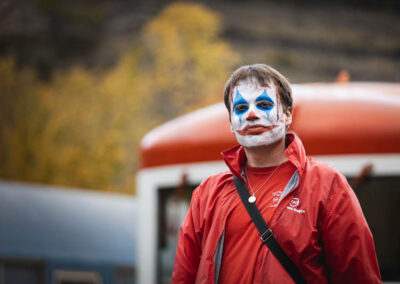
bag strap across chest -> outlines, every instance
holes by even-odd
[[[245,183],[240,179],[234,175],[234,182],[239,195],[247,211],[258,231],[259,232],[261,241],[266,245],[296,283],[306,283],[305,279],[301,275],[296,265],[290,259],[274,237],[273,231],[269,228],[255,203],[248,202],[250,194]]]

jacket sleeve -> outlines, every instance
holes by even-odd
[[[344,176],[338,175],[333,181],[331,190],[326,207],[326,214],[321,226],[321,235],[324,248],[329,278],[334,283],[382,283],[375,251],[373,238],[357,198]]]
[[[199,187],[193,193],[189,210],[180,228],[179,236],[174,265],[171,283],[195,283],[196,276],[201,256],[201,232],[199,218],[200,211],[199,204]]]

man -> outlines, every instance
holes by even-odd
[[[295,283],[278,260],[261,240],[258,232],[238,194],[233,179],[233,175],[246,183],[250,196],[247,202],[255,203],[279,244],[296,267],[307,283],[381,283],[373,239],[357,199],[344,177],[329,166],[307,157],[300,139],[293,134],[285,133],[292,120],[292,99],[290,84],[280,73],[267,65],[255,64],[237,69],[226,83],[224,94],[224,100],[230,116],[231,127],[240,145],[222,153],[230,171],[213,176],[202,182],[193,193],[189,211],[181,227],[172,279],[171,283]]]

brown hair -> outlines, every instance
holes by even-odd
[[[231,111],[231,97],[233,89],[238,82],[244,79],[255,78],[259,84],[269,84],[273,83],[277,89],[283,108],[284,112],[293,105],[292,92],[290,85],[287,79],[275,69],[265,64],[254,64],[240,67],[236,69],[228,80],[225,85],[224,92],[224,102],[230,114]]]

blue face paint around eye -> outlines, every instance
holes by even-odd
[[[236,90],[235,99],[233,103],[233,108],[235,112],[235,114],[239,117],[239,121],[242,122],[242,118],[244,113],[248,110],[248,107],[246,109],[242,110],[236,110],[236,106],[240,105],[238,104],[243,104],[248,106],[248,103],[242,96],[238,90]]]
[[[269,118],[270,113],[274,107],[275,104],[271,97],[268,94],[266,89],[264,89],[264,92],[256,99],[256,103],[260,101],[267,101],[271,103],[272,104],[267,107],[262,107],[257,105],[257,108],[265,112],[266,113],[268,118]]]

